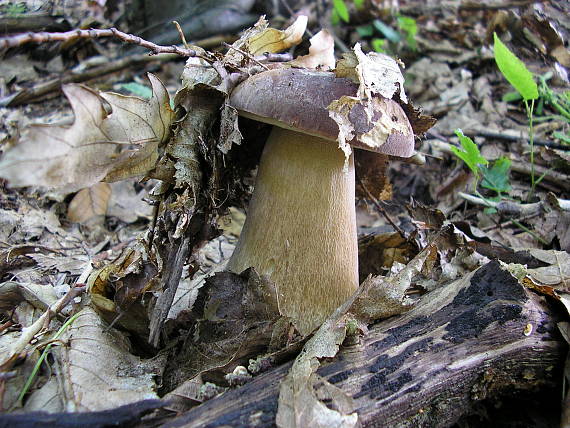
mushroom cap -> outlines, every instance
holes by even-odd
[[[333,73],[290,68],[281,68],[263,72],[250,77],[235,88],[230,97],[230,104],[244,117],[276,126],[319,137],[329,141],[337,141],[339,134],[339,126],[329,115],[328,105],[344,96],[357,97],[358,85],[348,79],[337,77]],[[355,136],[348,143],[352,146],[379,153],[401,157],[410,157],[414,152],[414,132],[404,111],[396,101],[376,95],[374,102],[374,111],[370,122],[367,116],[364,106],[358,103],[354,104],[348,113],[348,119],[353,127]],[[369,138],[361,139],[363,135],[370,131],[379,120],[390,124],[394,124],[404,133],[393,129],[383,141],[374,141]]]

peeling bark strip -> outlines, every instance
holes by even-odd
[[[508,395],[523,390],[534,391],[557,382],[555,369],[562,365],[565,349],[556,332],[556,328],[542,299],[522,288],[515,279],[495,262],[491,262],[463,279],[426,295],[413,310],[375,325],[360,344],[342,349],[335,359],[321,368],[317,373],[353,397],[362,426],[410,427],[415,426],[444,427],[450,425],[469,412],[478,401],[488,398]],[[279,384],[290,368],[288,364],[261,375],[242,387],[228,392],[203,404],[170,422],[167,427],[191,426],[214,427],[225,425],[235,427],[274,427]],[[530,324],[532,332],[528,335]]]

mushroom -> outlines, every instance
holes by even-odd
[[[273,125],[261,157],[254,190],[249,206],[245,223],[235,250],[228,263],[228,270],[238,273],[252,266],[262,275],[267,275],[276,285],[280,314],[291,317],[300,334],[307,335],[317,327],[358,288],[358,254],[355,206],[355,174],[353,153],[347,157],[336,142],[339,135],[339,126],[329,115],[327,106],[344,96],[355,97],[358,86],[349,79],[336,77],[334,73],[287,68],[266,71],[253,76],[236,87],[230,96],[230,104],[244,117]],[[354,104],[348,115],[357,135],[349,143],[353,146],[388,155],[410,157],[414,151],[413,131],[405,113],[396,101],[375,96],[375,108],[371,122],[362,104]],[[359,137],[370,130],[377,121],[382,121],[389,133],[383,141],[363,142]],[[405,132],[389,131],[395,128]]]

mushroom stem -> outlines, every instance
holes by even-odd
[[[346,169],[344,153],[337,147],[319,138],[280,128],[274,127],[264,148],[248,213],[239,241],[228,265],[228,269],[238,273],[252,266],[262,275],[266,275],[276,284],[281,314],[292,318],[295,325],[302,334],[307,335],[322,322],[358,288],[358,255],[354,192],[354,163],[352,154]]]

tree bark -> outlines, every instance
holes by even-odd
[[[539,391],[561,383],[561,372],[567,348],[557,330],[554,313],[543,298],[525,289],[496,262],[491,262],[465,278],[426,294],[411,311],[376,324],[358,344],[344,347],[332,361],[323,363],[318,373],[353,398],[361,427],[447,427],[472,411],[475,405],[485,399],[511,396],[524,391]],[[171,420],[166,427],[192,426],[209,427],[274,427],[280,383],[290,367],[290,363],[261,374],[244,386],[227,392]]]

